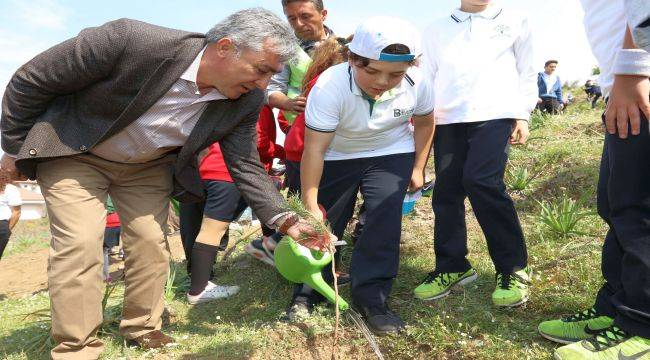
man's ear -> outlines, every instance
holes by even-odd
[[[323,9],[321,12],[322,19],[323,23],[327,18],[328,13],[327,9]]]
[[[212,44],[214,47],[218,56],[223,58],[227,57],[231,54],[236,50],[235,45],[231,39],[227,38],[223,38]]]

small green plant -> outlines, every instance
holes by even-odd
[[[318,233],[322,234],[326,234],[329,232],[329,228],[322,219],[318,219],[305,208],[301,201],[299,197],[294,195],[294,196],[288,196],[286,210],[292,212],[296,213],[299,217],[307,221]]]
[[[565,237],[572,235],[586,235],[576,229],[581,220],[589,216],[594,215],[593,211],[583,210],[581,202],[577,202],[563,194],[562,198],[557,202],[553,203],[545,201],[538,202],[541,207],[541,211],[539,217],[540,221],[548,227],[553,232]]]
[[[527,189],[531,182],[537,178],[542,172],[545,168],[547,164],[541,164],[543,165],[535,164],[530,172],[527,167],[521,167],[509,166],[508,168],[506,180],[507,184],[511,190],[518,191],[523,191]]]
[[[528,168],[524,167],[518,167],[514,168],[508,168],[508,175],[506,181],[511,190],[522,191],[526,189],[534,177],[529,175]]]
[[[172,263],[170,263],[167,280],[165,285],[164,294],[164,298],[166,303],[168,304],[172,302],[176,294],[177,284],[175,283],[176,279],[177,271],[177,267]]]

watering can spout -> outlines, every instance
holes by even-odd
[[[336,294],[333,288],[328,285],[323,279],[320,271],[316,273],[313,273],[308,277],[304,283],[312,288],[317,291],[327,299],[330,303],[335,304],[336,302]],[[339,296],[338,299],[338,305],[340,310],[346,310],[350,307],[347,302]]]
[[[322,269],[332,261],[332,254],[311,250],[299,244],[286,235],[278,244],[274,252],[275,264],[280,274],[288,280],[295,283],[304,283],[323,295],[326,299],[332,303],[336,303],[336,295],[334,290],[323,279],[321,273]],[[339,309],[344,310],[348,309],[348,303],[339,296],[338,299]]]

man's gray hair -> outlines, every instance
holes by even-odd
[[[248,49],[258,52],[263,50],[263,46],[267,39],[271,41],[273,51],[279,56],[281,61],[286,63],[292,60],[296,54],[298,41],[289,25],[279,17],[270,11],[260,7],[245,9],[232,14],[217,24],[210,30],[206,34],[206,39],[208,43],[213,43],[225,38],[230,39],[239,50]]]
[[[310,2],[314,4],[315,8],[319,11],[325,10],[324,9],[324,5],[322,0],[282,0],[281,2],[283,7],[285,7],[289,4],[296,2]]]

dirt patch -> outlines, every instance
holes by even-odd
[[[49,249],[39,249],[3,258],[0,264],[0,297],[13,298],[19,298],[46,290],[47,288],[47,262]]]
[[[2,258],[0,262],[0,299],[4,298],[15,299],[47,290],[47,271],[48,255],[49,249],[44,249],[36,246],[27,251]],[[185,259],[180,236],[176,234],[169,238],[169,244],[172,256],[175,261],[181,261]],[[113,279],[120,279],[123,262],[114,257],[111,260],[111,275]]]

